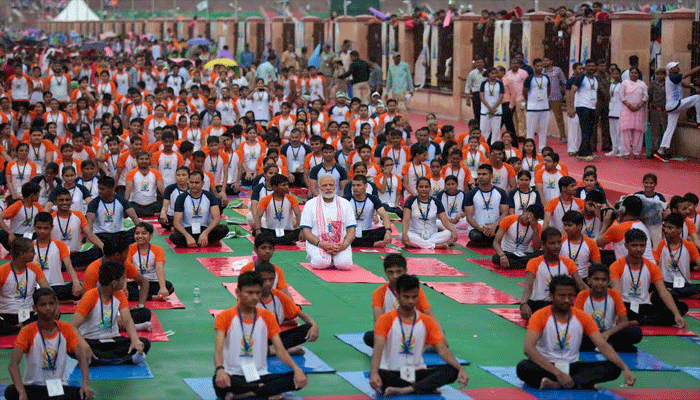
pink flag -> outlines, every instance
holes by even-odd
[[[452,11],[450,10],[449,9],[443,21],[443,28],[445,28],[449,26],[451,22],[452,16]]]
[[[109,47],[105,47],[104,51],[105,53],[108,57],[114,57],[114,53],[112,49]]]

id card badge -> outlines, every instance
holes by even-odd
[[[31,240],[33,237],[33,233],[29,232],[23,234],[23,237]]]
[[[241,368],[243,372],[245,380],[249,383],[259,381],[260,377],[256,367],[253,361],[252,357],[248,357],[241,360]],[[250,358],[249,360],[246,358]]]
[[[201,234],[201,223],[197,222],[193,222],[191,227],[192,231],[192,234]]]
[[[286,234],[285,233],[284,229],[278,228],[277,229],[276,227],[275,232],[276,237],[282,237]]]
[[[404,366],[400,367],[400,378],[405,381],[412,383],[416,382],[415,381],[415,370],[416,372],[415,366]]]
[[[62,380],[57,378],[58,379],[49,379],[45,381],[48,394],[49,398],[50,397],[64,396],[64,391],[63,387]]]
[[[363,233],[362,229],[358,227],[357,229],[356,227],[355,236],[357,238],[362,238],[363,234]]]
[[[568,375],[569,375],[570,369],[569,370],[570,366],[569,363],[565,362],[556,362],[555,364],[555,368]]]
[[[639,306],[640,306],[639,302],[636,301],[632,301],[630,304],[630,310],[635,313],[639,313]]]
[[[105,338],[107,339],[99,339],[99,342],[102,343],[113,343],[115,342],[114,339],[110,338]]]
[[[525,257],[525,253],[521,251],[516,251],[512,253],[514,254],[514,255],[521,258]]]
[[[30,309],[19,309],[18,312],[18,319],[19,323],[22,323],[26,321],[30,318]]]
[[[674,276],[673,287],[674,288],[683,288],[685,285],[685,279],[681,276]]]

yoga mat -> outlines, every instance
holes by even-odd
[[[688,330],[674,327],[648,326],[640,326],[641,329],[644,336],[697,336],[697,334],[693,332]]]
[[[311,303],[295,290],[292,286],[288,286],[287,288],[292,296],[292,300],[293,300],[295,304],[300,305],[311,305]],[[238,283],[223,283],[221,284],[236,298],[235,291],[237,284]]]
[[[386,397],[378,394],[369,384],[369,372],[365,371],[354,371],[352,372],[337,372],[338,375],[360,391],[373,399],[385,399],[408,400],[474,400],[467,395],[449,386],[444,386],[439,389],[441,393],[439,394],[421,395],[406,395]]]
[[[689,317],[699,320],[700,320],[700,311],[690,311],[686,313],[686,316]]]
[[[76,271],[76,274],[79,280],[82,281],[84,280],[85,271],[83,270],[79,270],[81,271]],[[71,280],[70,275],[66,271],[62,272],[64,282],[71,282]]]
[[[694,336],[687,336],[681,338],[685,340],[699,345],[700,345],[700,337]]]
[[[458,240],[454,243],[460,246],[464,247],[477,253],[483,255],[487,255],[489,256],[495,254],[495,250],[491,247],[475,247],[467,246],[470,240],[468,234],[469,233],[458,233]]]
[[[388,218],[389,216],[390,221],[395,222],[400,222],[403,220],[395,213],[391,212],[387,212]]]
[[[308,189],[306,188],[290,188],[289,191],[289,193],[294,195],[297,196],[305,198],[308,197]]]
[[[412,275],[427,276],[438,276],[461,277],[466,277],[467,275],[450,266],[442,261],[432,257],[420,258],[408,257],[407,260],[408,273]]]
[[[513,308],[488,308],[487,310],[492,312],[504,318],[509,321],[514,323],[524,328],[528,327],[527,326],[527,322],[521,318],[519,309]]]
[[[518,388],[510,387],[505,387],[503,388],[491,388],[471,389],[462,391],[471,397],[475,400],[491,400],[495,399],[510,400],[536,400],[537,398]]]
[[[363,340],[364,332],[354,332],[352,333],[347,333],[335,334],[335,337],[341,341],[349,345],[358,351],[370,357],[372,356],[373,349],[365,344]],[[428,366],[441,365],[446,364],[437,353],[423,353],[423,361]],[[470,362],[459,358],[455,358],[461,365],[470,365]]]
[[[241,268],[253,260],[251,256],[241,256],[237,257],[222,257],[196,258],[201,263],[203,267],[216,276],[221,277],[235,277],[239,275]]]
[[[461,304],[515,304],[520,303],[518,299],[486,284],[481,282],[422,282],[426,285],[443,294]]]
[[[406,247],[398,238],[393,238],[392,245],[396,246],[412,254],[421,254],[444,255],[461,255],[464,253],[460,250],[451,248],[445,249],[426,249],[411,247]]]
[[[295,244],[293,245],[280,245],[276,244],[275,246],[275,250],[278,251],[306,251],[305,246],[305,242],[295,242]],[[247,239],[252,243],[254,243],[255,238],[251,235],[246,235],[246,239]]]
[[[400,251],[388,246],[386,247],[352,247],[352,253],[369,253],[390,254],[400,254]]]
[[[233,251],[229,246],[222,242],[220,246],[212,246],[189,248],[178,248],[171,242],[169,238],[164,238],[165,241],[172,250],[177,254],[190,254],[213,253],[232,253]]]
[[[173,231],[173,229],[166,230],[166,229],[162,227],[162,225],[158,223],[159,224],[154,224],[154,229],[157,234],[161,236],[165,236],[170,235]]]
[[[0,349],[11,349],[14,347],[14,343],[18,335],[8,335],[6,336],[0,336]]]
[[[700,308],[700,300],[696,299],[681,299],[679,300],[687,304],[689,308]]]
[[[700,390],[696,389],[671,389],[667,388],[663,389],[634,389],[630,388],[628,389],[610,389],[614,392],[628,400],[647,400],[651,399],[658,400],[686,400],[696,398],[694,399],[700,398]]]
[[[624,398],[606,389],[600,390],[578,390],[572,391],[550,390],[541,390],[530,387],[524,384],[517,376],[516,371],[516,367],[488,366],[480,366],[480,368],[516,387],[521,388],[528,393],[542,400],[559,400],[563,399],[576,400],[625,400]]]
[[[71,314],[75,313],[77,306],[77,302],[73,301],[67,301],[63,302],[59,302],[59,310],[61,314]]]
[[[690,278],[694,280],[700,280],[700,271],[694,271],[690,273]]]
[[[145,338],[152,342],[168,342],[169,339],[155,313],[152,313],[151,316],[152,331],[137,331],[138,336],[141,338]],[[120,332],[121,336],[128,337],[128,332]]]
[[[681,367],[680,370],[690,375],[696,379],[700,380],[700,367]]]
[[[247,220],[245,216],[240,214],[241,213],[233,212],[227,222],[227,224],[236,224],[240,225],[247,224]],[[236,210],[238,209],[234,209],[234,211]]]
[[[89,368],[90,380],[120,380],[143,379],[150,379],[154,377],[147,363],[138,364],[111,366],[92,366]],[[81,372],[76,359],[68,358],[66,362],[66,367],[67,379],[70,384],[80,384],[82,380]]]
[[[235,208],[237,209],[233,209],[233,211],[245,217],[252,212],[250,210],[246,208]]]
[[[491,259],[467,259],[467,261],[471,262],[488,270],[505,277],[517,278],[521,278],[525,277],[526,273],[526,269],[506,269],[500,268],[496,266],[492,263]]]
[[[307,348],[303,347],[306,353],[302,355],[295,355],[291,356],[293,360],[299,368],[301,368],[304,373],[331,373],[336,371],[332,368]],[[268,371],[271,373],[284,373],[289,372],[292,370],[287,366],[275,356],[276,357],[268,357],[267,361],[268,365]]]
[[[303,267],[324,281],[332,283],[386,283],[385,279],[378,276],[367,270],[362,268],[355,264],[349,270],[327,269],[321,270],[312,268],[310,263],[298,263]]]
[[[150,300],[145,303],[145,307],[151,310],[179,309],[184,309],[185,307],[178,297],[176,293],[174,293],[162,300]],[[130,306],[137,306],[139,302],[130,302]]]
[[[214,390],[212,378],[210,377],[205,377],[203,378],[184,378],[183,380],[188,387],[202,400],[219,400]],[[302,400],[302,398],[290,392],[282,394],[284,400]],[[255,400],[259,398],[247,398],[251,400]]]
[[[642,371],[678,371],[679,369],[668,364],[644,351],[639,349],[637,353],[617,353],[631,370]],[[606,359],[602,354],[595,352],[579,352],[579,359],[582,361],[605,361]]]

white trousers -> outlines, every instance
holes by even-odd
[[[327,269],[333,267],[340,270],[347,270],[351,268],[353,264],[352,257],[352,249],[350,245],[345,249],[337,254],[323,257],[320,249],[306,241],[306,247],[307,257],[313,269]]]
[[[466,232],[470,226],[466,219],[466,217],[463,217],[463,218],[459,220],[457,224],[453,224],[453,227],[457,230]],[[441,231],[445,229],[443,225],[441,220],[438,219],[436,222],[437,228]]]
[[[542,148],[546,146],[546,142],[548,127],[551,115],[548,109],[547,111],[528,111],[526,115],[526,137],[534,140],[535,132],[538,136],[539,151],[541,152]]]
[[[667,115],[667,127],[661,142],[660,147],[667,149],[669,148],[681,113],[682,112],[694,106],[696,110],[696,122],[700,125],[700,95],[694,95],[686,98],[682,99],[678,108],[671,112],[669,111]]]
[[[488,115],[481,115],[480,120],[480,127],[481,133],[484,138],[491,143],[496,141],[500,141],[500,131],[501,121],[502,117],[500,115],[491,117],[490,119]]]
[[[447,230],[444,230],[433,234],[427,239],[423,239],[420,234],[409,231],[407,235],[409,240],[410,245],[416,247],[426,249],[434,249],[437,244],[449,243],[451,239],[451,231]]]
[[[572,118],[567,116],[568,133],[567,136],[567,148],[569,153],[578,152],[580,146],[581,140],[581,134],[579,120],[578,115],[576,115]]]
[[[612,146],[612,150],[614,153],[621,154],[623,153],[622,148],[621,141],[620,122],[619,118],[609,118],[609,129],[611,140]]]

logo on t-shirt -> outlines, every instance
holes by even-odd
[[[54,370],[56,361],[57,353],[55,349],[49,347],[44,349],[41,356],[42,358],[42,370]]]
[[[412,354],[415,346],[415,341],[416,339],[412,335],[408,337],[410,338],[402,338],[401,349],[401,353],[404,354]],[[409,340],[408,344],[407,340]]]
[[[554,178],[549,178],[547,184],[547,188],[550,189],[556,189],[556,182]]]
[[[558,342],[561,350],[570,348],[571,336],[571,332],[570,334],[567,329],[558,333]]]
[[[170,159],[166,159],[163,166],[163,169],[169,170],[172,169],[172,161]]]
[[[148,192],[149,190],[149,186],[150,186],[148,181],[145,181],[141,182],[141,191]]]
[[[249,335],[245,335],[241,338],[240,349],[240,356],[248,357],[252,357],[253,356],[254,344],[254,339],[252,333]],[[248,345],[246,349],[246,344]]]
[[[99,323],[99,327],[102,329],[111,329],[112,325],[112,314],[111,310],[104,310],[103,312],[101,321]]]
[[[26,298],[27,292],[27,282],[24,280],[20,281],[18,281],[15,288],[15,298],[18,299],[22,299]]]
[[[592,314],[592,317],[600,329],[605,329],[605,321],[604,317],[605,315],[604,310],[594,310]]]

